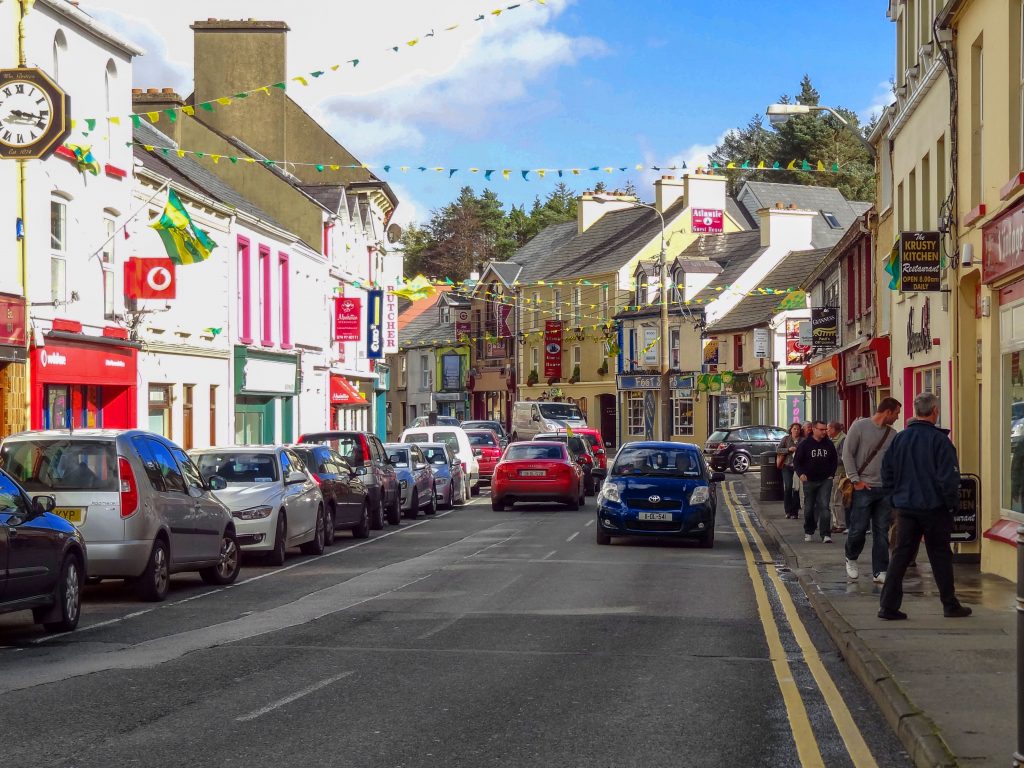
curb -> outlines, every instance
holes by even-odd
[[[760,513],[758,518],[764,531],[772,546],[781,553],[799,582],[812,607],[847,664],[876,702],[884,716],[918,768],[954,768],[959,764],[941,736],[933,721],[909,699],[883,661],[876,655],[819,589],[816,581],[811,573],[800,570],[798,557],[776,527],[773,521]],[[745,484],[741,484],[752,506],[760,512],[753,494]]]

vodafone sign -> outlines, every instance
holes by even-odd
[[[176,295],[175,265],[169,259],[155,258],[139,258],[133,257],[125,263],[125,297],[132,299],[174,299]]]

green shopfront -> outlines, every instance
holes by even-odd
[[[234,349],[235,398],[234,409],[234,442],[239,445],[276,444],[295,442],[295,406],[299,383],[298,359],[295,355],[254,350],[237,345]]]

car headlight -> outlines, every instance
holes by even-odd
[[[621,498],[619,488],[613,484],[604,484],[597,500],[615,503],[621,503]]]
[[[708,502],[710,497],[709,494],[709,486],[698,486],[693,491],[689,500],[689,504],[694,505],[703,504]]]
[[[560,425],[555,423],[549,422],[545,422],[545,428],[549,431],[556,431],[560,429]]]
[[[258,506],[233,512],[233,517],[243,520],[253,520],[264,519],[268,517],[272,514],[273,510],[272,506]]]

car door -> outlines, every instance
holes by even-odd
[[[307,478],[303,483],[288,483],[289,475],[293,472],[304,472],[305,468],[297,456],[286,450],[282,450],[277,453],[281,468],[281,476],[284,487],[283,504],[286,510],[289,523],[288,527],[292,540],[308,540],[309,533],[314,530],[319,500],[314,492],[315,484]]]
[[[358,522],[361,518],[366,495],[365,487],[355,474],[354,470],[342,456],[334,451],[329,451],[329,466],[334,470],[336,479],[339,508],[339,513],[346,522]]]
[[[419,447],[414,445],[410,447],[410,465],[413,473],[414,483],[418,493],[418,498],[421,500],[429,498],[432,494],[432,474]]]
[[[172,564],[192,561],[198,558],[199,547],[196,541],[194,515],[194,502],[189,493],[183,476],[168,448],[160,440],[145,436],[137,436],[131,440],[142,462],[153,491],[153,501],[158,518],[168,531],[170,538],[170,557]]]
[[[368,440],[373,456],[373,461],[379,472],[379,481],[384,492],[383,496],[393,504],[398,497],[399,489],[397,475],[395,469],[388,459],[386,451],[377,436],[368,436]]]
[[[4,475],[0,475],[0,527],[4,527],[7,544],[7,587],[4,599],[8,601],[38,596],[52,591],[56,578],[57,561],[56,534],[47,527],[42,517],[32,518],[30,502],[12,480]]]
[[[6,600],[6,590],[8,579],[8,554],[9,550],[8,537],[7,514],[0,514],[0,603]]]
[[[201,560],[211,560],[219,558],[222,536],[225,526],[227,516],[224,505],[216,499],[204,481],[198,469],[182,449],[171,445],[170,450],[179,467],[186,484],[187,491],[193,502],[193,529],[195,556]]]
[[[773,446],[767,431],[764,427],[750,427],[747,430],[751,456],[758,457],[767,451],[772,450]]]

